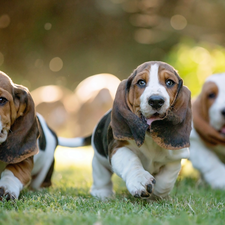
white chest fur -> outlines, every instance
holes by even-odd
[[[160,170],[161,167],[168,163],[174,162],[183,159],[189,158],[189,150],[188,148],[184,148],[179,150],[170,150],[164,149],[159,146],[154,142],[152,138],[147,135],[146,135],[144,144],[139,148],[136,144],[135,141],[129,141],[129,146],[126,146],[137,155],[141,161],[143,168],[152,174],[157,174]]]

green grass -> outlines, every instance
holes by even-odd
[[[209,225],[224,224],[225,216],[225,192],[212,190],[206,186],[198,186],[196,180],[190,178],[178,179],[174,189],[171,194],[171,199],[157,202],[146,202],[148,201],[133,198],[128,192],[122,180],[115,176],[113,177],[116,194],[115,199],[106,202],[102,202],[93,198],[89,193],[90,186],[92,181],[90,168],[64,167],[57,167],[53,179],[54,185],[50,188],[35,192],[25,190],[22,192],[19,200],[15,202],[0,202],[0,224],[7,224],[38,225],[42,224],[51,225],[71,224],[92,225],[116,224],[121,225],[126,224],[133,225],[162,224],[179,224],[200,224]]]

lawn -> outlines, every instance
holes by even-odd
[[[53,179],[53,187],[36,192],[25,190],[22,192],[19,200],[15,202],[0,202],[0,224],[7,224],[38,225],[42,224],[51,225],[71,224],[88,225],[92,225],[116,224],[120,225],[127,224],[131,225],[148,224],[166,224],[164,225],[175,224],[179,225],[198,224],[211,225],[224,224],[225,218],[225,191],[212,190],[205,185],[199,184],[196,179],[187,177],[179,178],[171,194],[171,199],[157,202],[149,202],[131,197],[121,179],[115,176],[113,177],[116,194],[115,199],[106,202],[102,202],[93,198],[89,193],[92,181],[90,161],[92,154],[91,149],[81,149],[77,156],[70,157],[70,150],[58,149],[56,153],[57,164]],[[70,158],[66,162],[66,156]],[[79,159],[77,162],[73,157]]]

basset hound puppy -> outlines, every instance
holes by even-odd
[[[212,188],[221,189],[225,189],[225,144],[225,73],[220,74],[215,74],[207,78],[202,88],[201,92],[194,102],[193,105],[193,129],[191,133],[190,139],[191,143],[190,150],[190,159],[194,167],[199,170],[203,178]]]
[[[95,151],[92,164],[93,170],[93,185],[91,189],[91,194],[96,197],[104,199],[114,195],[111,178],[112,174],[115,173],[125,181],[128,190],[134,197],[143,198],[163,198],[167,196],[173,187],[181,167],[181,158],[189,158],[189,137],[191,129],[191,111],[190,92],[188,88],[183,86],[183,82],[175,69],[171,66],[165,63],[157,61],[151,61],[142,64],[136,68],[132,74],[126,79],[121,82],[118,88],[112,109],[103,117],[97,125],[92,136],[92,144]]]
[[[0,71],[0,171],[1,175],[0,184],[0,201],[4,196],[7,200],[18,198],[21,190],[26,186],[30,184],[30,188],[37,189],[41,187],[47,187],[51,185],[51,178],[54,167],[54,152],[57,145],[60,145],[70,147],[76,147],[82,145],[86,139],[76,138],[72,139],[58,138],[54,132],[49,128],[41,115],[36,115],[34,102],[27,88],[13,83],[11,79],[4,73]]]

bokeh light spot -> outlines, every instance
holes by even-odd
[[[0,51],[0,66],[3,64],[4,60],[4,56]]]
[[[204,64],[205,66],[211,62],[212,61],[211,56],[208,50],[202,47],[196,46],[198,47],[194,47],[191,51],[191,57],[193,60],[195,62],[199,64]]]
[[[116,91],[120,81],[118,78],[111,74],[103,73],[105,74],[99,74],[91,76],[82,81],[77,87],[75,93],[80,102],[85,102],[92,97],[97,94],[97,92],[101,89],[108,89],[113,99],[115,98]]]
[[[175,15],[171,17],[170,23],[172,27],[176,30],[183,30],[187,25],[187,21],[185,17],[181,15]]]
[[[57,57],[56,57],[52,59],[49,64],[49,67],[51,71],[56,72],[60,71],[63,67],[63,62],[61,58]]]
[[[45,23],[44,28],[46,30],[50,30],[52,28],[52,24],[50,23]]]
[[[10,22],[10,18],[8,14],[3,14],[0,18],[0,28],[5,28],[9,26]]]
[[[61,98],[63,94],[61,90],[56,86],[50,85],[52,86],[49,86],[43,87],[41,92],[40,97],[44,102],[52,102],[56,101]]]

